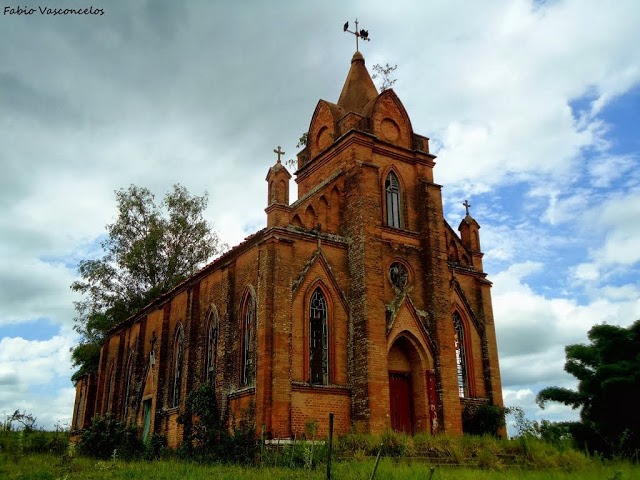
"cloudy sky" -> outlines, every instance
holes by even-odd
[[[210,193],[207,217],[230,246],[265,225],[266,172],[276,159],[271,150],[280,144],[291,159],[319,98],[337,101],[355,47],[353,36],[341,32],[344,21],[358,18],[372,39],[361,48],[368,64],[397,64],[395,90],[407,109],[416,132],[430,137],[437,156],[434,179],[443,186],[446,218],[456,228],[464,214],[463,199],[469,199],[474,217],[479,221],[486,268],[492,281],[505,404],[524,407],[529,418],[574,419],[576,413],[556,405],[541,411],[534,404],[535,392],[548,385],[573,386],[572,378],[563,372],[564,345],[585,341],[588,329],[597,322],[626,325],[640,317],[640,134],[640,2],[576,0],[540,1],[517,0],[393,2],[365,0],[352,2],[232,1],[44,0],[34,6],[101,7],[105,15],[16,15],[10,9],[33,4],[6,0],[0,4],[0,210],[0,415],[21,408],[36,415],[41,426],[70,422],[74,400],[69,350],[75,343],[72,283],[79,260],[93,254],[106,225],[115,219],[114,190],[133,184],[148,187],[160,197],[177,181],[195,194]]]

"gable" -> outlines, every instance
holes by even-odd
[[[324,100],[320,100],[317,105],[311,120],[307,138],[307,148],[309,152],[309,159],[313,159],[320,153],[332,145],[337,136],[336,133],[336,126],[340,113],[338,107]]]
[[[388,348],[390,348],[398,337],[404,332],[409,332],[418,340],[424,350],[433,356],[437,349],[435,343],[429,334],[425,325],[420,319],[417,311],[407,295],[400,302],[393,313],[389,316],[390,310],[387,306],[387,311],[388,317],[387,321],[388,343]]]
[[[372,110],[370,115],[373,133],[380,139],[389,143],[408,149],[412,148],[413,131],[410,120],[407,113],[399,99],[393,91],[389,89],[380,94],[371,107]]]
[[[294,281],[292,285],[292,296],[294,301],[299,294],[306,291],[310,284],[320,280],[327,286],[340,302],[345,313],[348,312],[348,305],[346,301],[346,297],[344,293],[337,282],[329,264],[321,248],[318,248],[307,262]]]

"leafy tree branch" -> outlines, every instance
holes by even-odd
[[[74,329],[82,335],[82,341],[72,350],[72,361],[79,369],[74,376],[74,381],[84,374],[96,370],[99,357],[100,345],[107,331],[133,314],[158,296],[166,292],[194,273],[209,259],[222,252],[225,247],[202,215],[208,204],[208,194],[200,196],[190,194],[185,187],[175,184],[160,203],[156,203],[154,195],[147,189],[133,185],[115,192],[118,216],[115,222],[106,226],[107,238],[100,244],[104,254],[101,258],[81,260],[78,267],[79,280],[72,283],[71,289],[82,294],[84,298],[74,304],[77,312]]]

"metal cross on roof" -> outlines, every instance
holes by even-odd
[[[346,22],[343,27],[343,31],[350,33],[354,35],[356,39],[356,51],[359,51],[359,46],[358,42],[361,37],[365,41],[370,41],[368,31],[363,29],[358,30],[358,21],[356,17],[355,24],[355,31],[349,30],[349,21]]]
[[[277,160],[280,164],[281,159],[280,158],[282,154],[283,156],[286,152],[281,150],[281,147],[279,146],[278,145],[277,149],[272,150],[277,154],[278,157]]]
[[[466,211],[466,215],[469,215],[469,207],[471,206],[468,201],[468,200],[464,199],[466,200],[463,203],[464,207],[465,205]]]

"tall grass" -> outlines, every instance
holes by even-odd
[[[436,468],[432,480],[456,479],[539,480],[547,479],[628,480],[640,477],[640,468],[630,463],[612,463],[589,457],[564,445],[552,445],[531,437],[504,440],[493,437],[461,437],[418,435],[411,437],[390,432],[378,436],[353,434],[337,439],[335,455],[339,461],[333,462],[331,478],[351,480],[368,479],[373,469],[375,455],[381,451],[382,457],[375,479],[422,480],[429,478],[431,469]],[[273,450],[262,450],[259,460],[260,465],[252,466],[225,464],[204,464],[175,457],[153,461],[137,461],[125,462],[118,456],[112,459],[100,460],[66,454],[36,453],[44,450],[39,447],[31,449],[25,447],[25,436],[14,431],[10,437],[2,437],[4,447],[0,451],[0,479],[22,479],[63,480],[84,479],[109,480],[154,478],[187,480],[204,478],[227,479],[296,479],[309,480],[325,478],[327,444],[299,442]],[[43,444],[35,436],[31,445]]]
[[[192,480],[208,479],[233,480],[243,479],[272,480],[298,479],[303,480],[320,480],[325,478],[324,469],[308,470],[281,467],[248,467],[233,465],[203,465],[192,462],[173,460],[126,462],[119,460],[97,460],[85,458],[77,458],[70,462],[51,455],[25,455],[15,462],[6,455],[0,453],[0,479],[36,480],[120,480],[143,479]],[[496,471],[444,466],[437,466],[432,480],[596,480],[630,480],[639,478],[640,469],[632,464],[591,461],[586,469],[570,472],[551,470],[527,470],[520,468],[512,468]],[[375,480],[423,480],[429,477],[431,465],[409,459],[388,458],[381,460]],[[337,462],[332,470],[332,477],[336,480],[367,480],[373,469],[374,459]]]
[[[390,432],[386,432],[379,436],[365,435],[354,433],[338,439],[336,451],[339,458],[348,459],[362,459],[375,456],[380,449],[384,457],[401,457],[416,460],[427,461],[433,464],[441,464],[477,467],[487,469],[496,470],[511,466],[517,466],[532,469],[550,469],[572,471],[586,468],[590,461],[584,454],[568,447],[552,445],[532,437],[508,440],[489,436],[471,436],[453,437],[446,435],[433,436],[426,434],[410,436]]]

